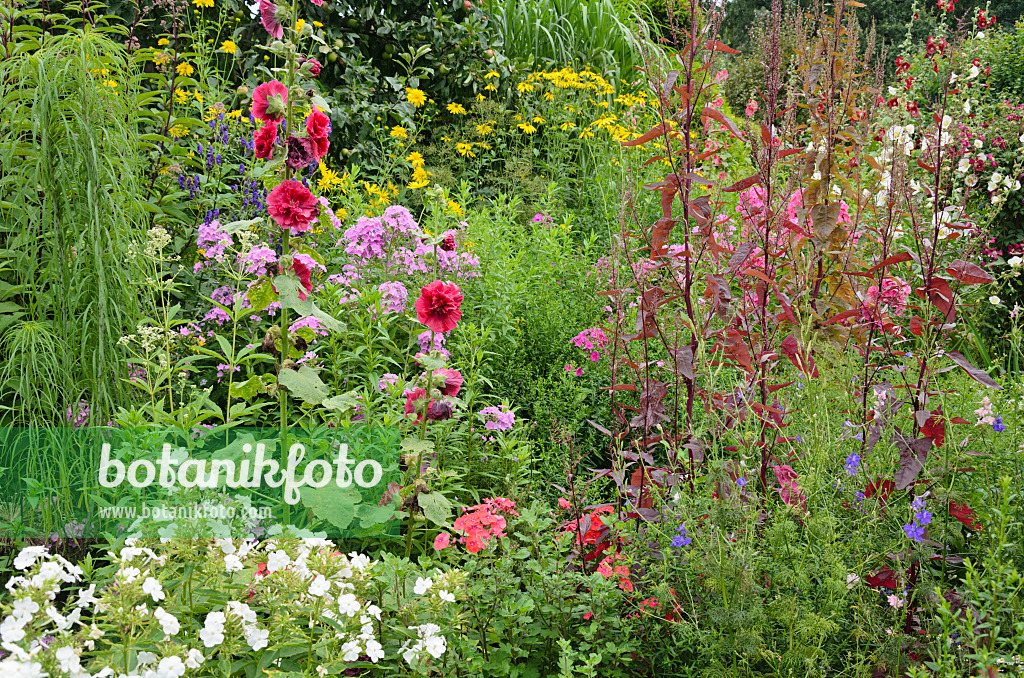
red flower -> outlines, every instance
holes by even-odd
[[[444,251],[449,252],[456,250],[456,242],[454,234],[448,232],[440,244],[440,248]]]
[[[563,497],[558,499],[558,505],[561,510],[566,510],[570,509],[572,505],[570,501]]]
[[[296,273],[303,288],[308,292],[312,292],[313,287],[310,279],[311,273],[311,267],[299,255],[293,258],[292,270]],[[301,301],[306,301],[306,294],[300,290],[299,297]]]
[[[446,532],[440,532],[436,537],[433,544],[435,550],[442,550],[450,546],[450,535]]]
[[[254,117],[268,123],[276,124],[283,119],[287,109],[288,92],[286,85],[276,80],[258,85],[253,93],[251,112]]]
[[[464,380],[461,374],[456,370],[448,368],[440,368],[433,373],[445,377],[445,383],[440,389],[444,395],[452,396],[456,396],[460,390]]]
[[[259,0],[259,5],[262,25],[269,34],[276,39],[281,39],[283,36],[283,27],[278,16],[279,10],[273,0]]]
[[[271,156],[277,137],[277,124],[265,123],[260,129],[254,132],[254,136],[255,158],[267,159]]]
[[[455,328],[462,315],[460,308],[463,297],[459,289],[455,284],[447,283],[437,280],[422,288],[421,295],[415,303],[418,321],[438,333],[447,332]]]
[[[314,106],[306,121],[306,128],[309,139],[313,142],[314,148],[314,156],[318,160],[326,154],[329,147],[328,136],[330,132],[330,119],[318,108]]]
[[[416,423],[419,424],[422,418],[422,412],[416,407],[416,400],[426,399],[426,393],[424,389],[421,388],[410,391],[406,394],[406,402],[404,406],[404,411],[406,414],[410,414],[414,412],[417,414]]]
[[[300,231],[305,231],[318,212],[319,202],[303,184],[294,180],[286,180],[273,189],[267,197],[267,208],[268,212],[281,228],[294,228]]]
[[[311,76],[311,77],[316,78],[319,74],[322,67],[318,60],[314,59],[309,59],[303,63],[303,67],[307,69]]]

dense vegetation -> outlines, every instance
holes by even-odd
[[[209,0],[148,0],[110,5],[5,3],[0,16],[0,480],[0,676],[450,676],[992,676],[1024,672],[1021,375],[1024,238],[1024,26],[1014,5],[871,3],[678,3],[390,0],[378,3]]]

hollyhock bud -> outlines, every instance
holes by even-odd
[[[310,59],[303,62],[301,70],[302,74],[307,77],[316,78],[319,74],[321,70],[321,64],[315,59]]]

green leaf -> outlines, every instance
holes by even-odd
[[[438,492],[429,492],[431,493],[417,495],[417,502],[423,512],[425,518],[439,526],[449,528],[450,526],[449,519],[452,512],[452,504],[444,495]]]
[[[316,517],[326,521],[338,528],[343,529],[349,526],[355,517],[357,506],[362,501],[359,492],[352,488],[342,488],[333,483],[321,488],[304,487],[299,491],[302,504],[311,510]]]
[[[359,526],[362,528],[368,528],[388,522],[395,515],[394,502],[381,507],[368,503],[358,505],[356,512],[356,516],[359,520]]]
[[[241,398],[247,401],[251,400],[258,394],[265,392],[264,384],[259,376],[254,375],[243,383],[232,382],[229,391],[230,396],[236,398]]]
[[[222,229],[229,234],[233,234],[245,229],[247,229],[262,222],[263,218],[259,218],[255,219],[235,221],[222,225]]]
[[[246,294],[252,306],[251,312],[257,313],[265,309],[271,303],[277,300],[278,295],[274,291],[273,287],[269,280],[264,279],[249,289]]]
[[[361,404],[354,396],[355,391],[350,392],[334,396],[323,401],[321,405],[327,409],[344,413],[357,408]]]
[[[290,369],[283,369],[278,377],[278,383],[289,389],[293,396],[313,405],[320,404],[327,396],[329,389],[319,377],[316,371],[303,364],[298,371]]]
[[[405,438],[401,443],[401,450],[412,453],[431,453],[434,449],[434,445],[433,441],[427,440],[423,440],[413,437]]]

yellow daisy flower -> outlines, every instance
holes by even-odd
[[[404,127],[400,126],[396,126],[390,129],[390,136],[401,139],[408,139],[408,134]]]
[[[473,151],[473,143],[456,143],[456,151],[464,157],[476,157],[476,155]]]
[[[160,38],[157,43],[158,46],[166,46],[170,44],[170,41],[166,38]]]
[[[233,41],[229,40],[224,40],[220,48],[224,52],[233,55],[237,52],[237,45]]]
[[[427,100],[425,93],[421,89],[406,88],[406,94],[409,101],[417,108],[423,106]]]
[[[450,103],[447,105],[447,109],[450,113],[460,115],[466,115],[467,113],[466,109],[462,105],[458,103]]]
[[[424,163],[424,157],[418,152],[413,151],[405,159],[413,165],[416,166],[422,166]]]
[[[177,73],[182,76],[185,77],[191,76],[195,72],[192,66],[186,62],[183,62],[178,64],[176,68]]]
[[[483,76],[485,77],[483,78],[488,79],[500,77],[498,73],[492,70]]]
[[[529,123],[521,123],[516,125],[523,131],[527,134],[534,134],[538,129]]]
[[[214,0],[193,0],[193,4],[197,7],[204,8],[212,8],[214,5]]]
[[[526,82],[520,82],[517,86],[518,93],[523,93],[530,92],[534,91],[535,87],[531,84]]]

